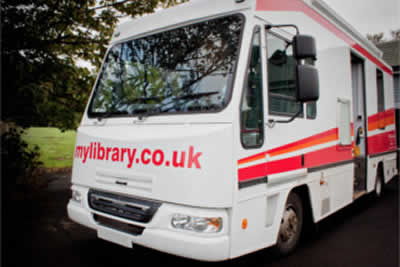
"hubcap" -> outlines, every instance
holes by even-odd
[[[298,230],[298,220],[296,212],[292,206],[288,206],[285,211],[281,222],[280,233],[280,237],[283,242],[291,242],[296,235],[296,234]]]

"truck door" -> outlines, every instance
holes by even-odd
[[[354,140],[354,153],[355,159],[354,178],[354,191],[355,197],[366,190],[367,162],[367,138],[365,96],[364,64],[363,60],[352,54],[351,57],[352,90],[353,102],[353,118]]]
[[[260,27],[256,27],[253,34],[249,61],[247,69],[245,84],[242,97],[240,109],[240,129],[241,151],[251,151],[251,156],[239,161],[239,188],[250,186],[260,183],[266,182],[265,175],[266,175],[265,164],[265,156],[259,154],[265,151],[264,132],[264,119],[263,100],[264,96],[263,91],[263,83],[264,77],[262,63],[261,33]]]

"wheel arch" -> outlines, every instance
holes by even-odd
[[[312,225],[316,222],[312,206],[311,195],[309,187],[307,184],[303,184],[292,189],[289,195],[293,192],[298,194],[302,202],[303,208],[303,216],[305,224],[306,227]]]

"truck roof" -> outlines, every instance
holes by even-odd
[[[113,36],[112,43],[113,43],[158,31],[184,23],[189,23],[223,14],[235,13],[246,10],[252,10],[256,11],[257,4],[266,3],[269,5],[280,6],[289,10],[296,10],[290,6],[297,6],[299,3],[308,5],[312,10],[320,15],[329,22],[348,38],[353,40],[357,45],[361,45],[364,50],[377,59],[384,65],[389,68],[391,67],[382,60],[383,53],[377,47],[324,2],[320,0],[246,0],[237,4],[235,0],[191,0],[191,1],[138,18],[132,19],[118,26]]]
[[[184,23],[189,23],[209,17],[213,17],[222,14],[236,13],[242,10],[250,10],[255,2],[252,0],[248,0],[241,3],[237,3],[233,0],[191,0],[191,1],[166,9],[158,11],[155,13],[138,18],[133,19],[118,26],[113,36],[112,43],[118,42],[130,38],[144,34],[146,34]]]

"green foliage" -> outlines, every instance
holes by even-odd
[[[29,147],[28,148],[28,144],[22,139],[22,135],[24,134],[24,130],[12,128],[7,132],[1,135],[2,146],[1,150],[2,162],[2,181],[4,186],[8,188],[10,185],[14,185],[18,178],[24,177],[28,177],[32,176],[36,168],[43,164],[39,160],[39,146]]]
[[[26,130],[22,137],[24,141],[28,143],[28,147],[33,148],[37,145],[40,149],[40,155],[39,160],[43,163],[43,167],[48,168],[59,168],[72,167],[74,152],[76,135],[76,131],[69,131],[61,132],[58,128],[42,127],[34,127]]]
[[[2,86],[3,90],[2,105],[2,120],[15,122],[19,126],[28,127],[33,125],[38,126],[53,126],[65,129],[76,128],[85,106],[95,79],[95,73],[84,67],[76,65],[80,59],[90,63],[98,69],[108,44],[119,18],[127,15],[134,17],[153,12],[160,6],[167,7],[182,2],[177,0],[124,0],[120,1],[110,0],[73,0],[69,1],[49,0],[9,0],[1,2],[2,44]]]

